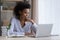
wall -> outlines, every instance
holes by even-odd
[[[59,3],[60,5],[60,0],[38,0],[38,9],[39,7],[38,12],[38,18],[39,24],[53,24],[52,34],[51,32],[51,34],[55,35],[60,34],[60,30],[59,32],[60,28],[60,24],[59,26],[60,22],[59,20],[60,20],[59,16],[60,18],[60,7]]]
[[[33,14],[33,17],[36,21],[36,23],[41,24],[53,24],[53,26],[51,34],[56,35],[60,35],[60,30],[59,32],[60,28],[60,7],[59,3],[60,5],[60,0],[38,0],[38,2],[35,0],[36,1],[34,6],[35,8],[33,12],[34,16]],[[37,12],[37,10],[38,10],[38,11]]]
[[[34,20],[38,25],[38,0],[33,0],[33,14],[32,15]]]

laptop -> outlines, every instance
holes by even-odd
[[[53,24],[42,24],[38,25],[35,37],[46,37],[51,35],[51,31],[53,26]]]

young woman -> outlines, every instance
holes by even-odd
[[[28,18],[29,14],[30,6],[30,4],[22,2],[18,2],[20,3],[17,3],[14,9],[14,16],[11,21],[11,25],[9,30],[8,31],[8,35],[15,35],[13,34],[22,35],[28,35],[26,36],[31,35],[37,34],[36,33],[36,29],[37,25],[36,24],[32,19]]]

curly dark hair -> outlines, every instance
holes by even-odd
[[[30,9],[30,7],[31,7],[29,3],[23,2],[18,2],[15,7],[13,12],[14,12],[15,17],[18,19],[20,19],[20,16],[19,11],[23,11],[25,9]]]

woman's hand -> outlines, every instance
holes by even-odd
[[[27,18],[26,21],[28,21],[32,22],[33,25],[35,23],[33,19]]]
[[[25,35],[32,35],[32,33],[25,33]]]
[[[36,36],[32,33],[25,33],[25,36],[31,37],[35,37]]]

